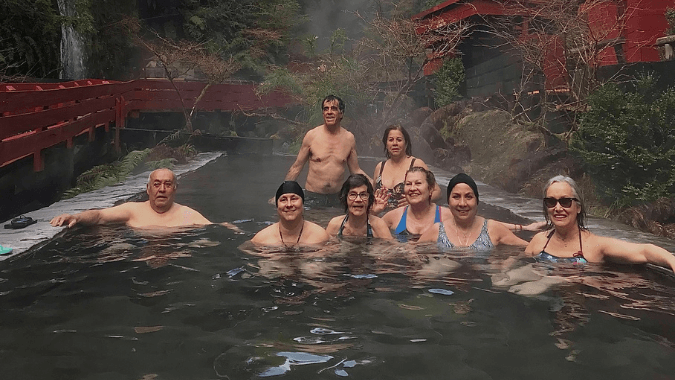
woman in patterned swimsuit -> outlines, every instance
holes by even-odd
[[[469,248],[477,250],[489,250],[499,244],[526,246],[528,243],[515,235],[502,223],[476,216],[479,199],[478,189],[472,178],[464,173],[460,173],[451,179],[447,189],[448,203],[452,215],[433,226],[420,237],[419,242],[436,241],[441,248]]]
[[[383,209],[381,205],[377,205],[372,213],[378,213],[384,210],[385,208],[389,210],[408,205],[404,191],[404,181],[406,172],[414,167],[420,167],[428,170],[427,165],[420,159],[412,156],[412,148],[408,132],[401,125],[391,125],[386,128],[382,139],[387,160],[377,164],[373,177],[375,180],[374,186],[375,190],[386,191],[389,195],[388,202]],[[438,200],[441,196],[441,191],[437,184],[432,190],[432,201]]]
[[[538,260],[550,262],[564,262],[576,264],[584,264],[588,262],[602,262],[608,260],[634,264],[651,263],[670,268],[675,272],[675,257],[671,253],[660,247],[650,244],[636,244],[612,238],[595,235],[588,231],[584,225],[585,213],[585,207],[577,185],[574,180],[569,177],[560,175],[552,178],[548,181],[544,189],[544,215],[548,223],[549,231],[541,232],[534,236],[525,252]]]

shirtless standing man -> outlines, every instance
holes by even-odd
[[[344,102],[338,97],[333,95],[328,95],[322,102],[322,109],[324,124],[316,127],[306,133],[296,160],[289,170],[285,178],[286,181],[296,181],[305,164],[309,160],[308,174],[305,186],[305,193],[309,202],[323,206],[330,206],[341,207],[338,194],[342,185],[346,164],[351,174],[363,174],[367,176],[359,166],[358,162],[354,135],[342,127],[341,123],[345,108]]]
[[[90,225],[114,223],[125,224],[130,227],[138,228],[149,227],[171,227],[212,224],[212,223],[198,212],[186,206],[173,202],[177,186],[175,173],[168,169],[157,169],[150,174],[146,190],[150,200],[143,202],[129,202],[109,208],[97,210],[89,210],[72,215],[68,214],[63,214],[51,219],[50,224],[55,227],[62,226],[72,227],[77,224]]]

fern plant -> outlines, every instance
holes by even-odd
[[[146,149],[139,151],[132,151],[121,160],[113,163],[96,166],[82,173],[77,179],[76,186],[64,192],[63,199],[71,198],[79,194],[95,190],[118,183],[125,180],[128,175],[139,165],[143,162],[153,149]]]

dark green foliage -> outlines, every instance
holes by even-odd
[[[90,9],[94,27],[84,36],[88,44],[87,65],[88,77],[122,80],[131,79],[131,67],[139,67],[140,61],[137,56],[140,52],[134,45],[130,37],[120,26],[120,21],[137,13],[137,0],[95,0]]]
[[[665,32],[666,35],[671,35],[675,34],[675,8],[667,8],[665,15],[666,19],[668,23],[669,27]]]
[[[637,203],[675,195],[675,117],[675,90],[671,89],[661,93],[654,91],[654,78],[645,75],[629,90],[622,90],[617,84],[606,84],[589,97],[589,111],[583,115],[579,128],[570,145],[571,151],[580,157],[585,170],[593,177],[600,192],[606,200],[621,207]]]
[[[0,25],[0,77],[26,76],[40,78],[58,78],[58,67],[60,56],[60,49],[61,19],[58,10],[50,0],[0,0],[0,14],[2,18]]]
[[[442,107],[451,103],[461,98],[459,91],[459,89],[465,77],[464,67],[460,58],[452,58],[444,61],[442,66],[435,75],[435,97],[434,95],[435,102],[438,107]]]
[[[222,58],[235,57],[246,68],[259,70],[262,65],[270,63],[276,64],[285,57],[285,50],[290,39],[290,32],[302,19],[299,15],[299,6],[296,0],[184,0],[180,8],[184,21],[184,30],[188,39],[206,44],[207,49],[211,52],[220,54]]]
[[[124,181],[129,174],[148,157],[152,150],[146,149],[141,151],[133,151],[124,157],[119,161],[113,163],[96,166],[81,174],[77,179],[76,186],[63,193],[63,198],[71,198],[79,194],[99,189],[104,187],[113,185]]]

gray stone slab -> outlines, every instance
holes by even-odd
[[[25,251],[31,247],[48,239],[60,232],[62,228],[54,228],[48,223],[53,217],[65,213],[71,214],[94,208],[104,208],[113,206],[117,201],[124,200],[135,194],[144,191],[150,171],[128,177],[124,182],[91,192],[80,194],[72,198],[62,200],[44,208],[25,214],[38,222],[23,229],[0,229],[0,245],[14,249],[11,255],[0,255],[0,261]],[[196,169],[217,158],[223,154],[222,152],[199,153],[196,158],[183,165],[177,165],[173,170],[177,176]]]

